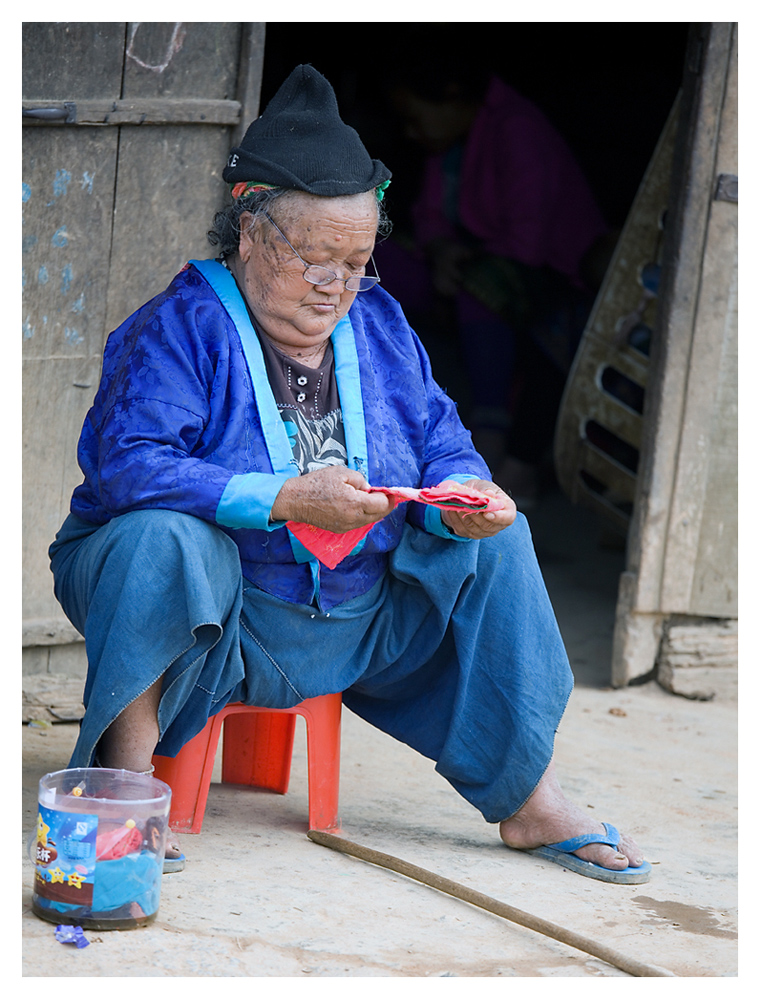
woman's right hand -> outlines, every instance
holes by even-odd
[[[343,466],[329,466],[319,470],[289,479],[284,483],[273,504],[270,515],[272,520],[303,522],[338,533],[342,533],[380,520],[394,509],[395,501],[383,493],[370,493],[365,479],[360,473]]]

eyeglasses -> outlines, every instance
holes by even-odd
[[[380,281],[374,259],[370,257],[375,272],[375,276],[363,275],[355,275],[345,279],[341,278],[333,271],[326,267],[318,265],[312,265],[304,261],[268,213],[264,212],[264,216],[276,230],[305,268],[303,276],[306,281],[317,286],[329,285],[336,280],[342,281],[347,291],[358,292],[369,290]]]

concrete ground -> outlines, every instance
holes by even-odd
[[[605,944],[630,957],[686,977],[737,977],[737,789],[736,702],[695,702],[665,692],[654,681],[617,691],[607,687],[617,578],[624,562],[621,550],[601,545],[597,520],[552,493],[531,518],[539,555],[578,682],[558,736],[556,761],[566,793],[597,816],[633,834],[654,866],[651,882],[641,886],[617,886],[587,879],[500,845],[496,827],[487,824],[434,772],[432,763],[345,711],[342,729],[341,813],[344,838],[409,862]],[[56,942],[53,926],[31,912],[33,868],[28,860],[23,867],[22,974],[26,977],[284,977],[306,979],[361,977],[628,977],[626,973],[596,958],[398,874],[312,843],[306,836],[307,793],[303,723],[299,720],[290,791],[284,796],[213,783],[202,834],[180,837],[188,862],[184,872],[164,877],[158,919],[146,928],[119,932],[86,931],[90,946],[80,949]],[[35,824],[38,778],[65,766],[76,737],[75,724],[23,728],[23,840]]]

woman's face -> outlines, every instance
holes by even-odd
[[[305,266],[265,217],[251,226],[252,218],[245,212],[241,218],[238,276],[243,278],[244,291],[259,330],[285,353],[316,347],[329,338],[340,319],[347,313],[357,293],[347,291],[343,282],[337,279],[326,285],[314,286],[303,278]],[[325,266],[342,278],[363,273],[373,250],[378,222],[378,207],[373,191],[358,195],[334,198],[299,195],[276,202],[270,212],[272,219],[306,263]]]

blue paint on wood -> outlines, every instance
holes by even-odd
[[[69,184],[71,180],[71,173],[63,168],[56,171],[56,175],[53,184],[53,188],[54,196],[57,198],[67,194]]]
[[[78,344],[84,341],[84,337],[80,334],[78,330],[74,328],[64,327],[64,336],[67,341],[72,344]]]

